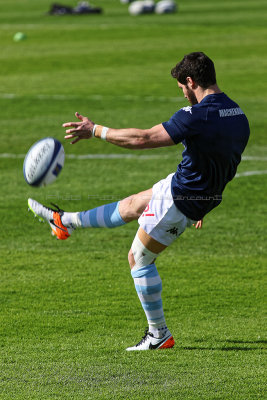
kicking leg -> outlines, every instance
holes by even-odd
[[[28,208],[41,220],[46,220],[50,224],[53,234],[59,239],[63,240],[68,238],[73,230],[77,228],[96,228],[105,227],[112,228],[123,225],[131,221],[139,218],[152,196],[152,189],[147,190],[130,196],[120,201],[108,204],[86,211],[72,213],[66,212],[58,208],[54,209],[46,207],[32,199],[28,199]]]
[[[123,225],[131,221],[139,218],[152,196],[152,189],[150,189],[130,196],[120,201],[100,206],[96,208],[78,213],[78,219],[80,222],[77,227],[81,227],[85,228],[90,227],[106,227],[111,228]],[[62,220],[62,222],[68,224],[75,223],[76,219],[75,213],[64,213]]]
[[[147,318],[149,327],[145,332],[145,335],[139,343],[135,346],[127,348],[128,351],[158,349],[170,348],[174,346],[174,341],[172,336],[166,325],[162,304],[161,294],[162,288],[162,282],[154,262],[157,256],[167,247],[154,239],[141,228],[139,228],[129,253],[129,262],[131,269],[131,273],[134,280],[136,290]]]

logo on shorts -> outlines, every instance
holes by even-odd
[[[148,213],[149,211],[149,204],[148,204],[145,209],[142,215],[142,217],[149,216],[155,216],[155,214],[153,213]]]
[[[165,232],[169,233],[168,232],[173,235],[178,236],[179,235],[178,228],[174,227],[169,229]]]

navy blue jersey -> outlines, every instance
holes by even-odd
[[[182,142],[185,148],[182,154],[183,158],[172,179],[172,193],[176,207],[190,219],[201,220],[207,213],[220,204],[222,193],[227,183],[234,177],[243,152],[248,141],[250,131],[248,120],[238,105],[223,93],[208,95],[199,103],[190,107],[184,107],[174,114],[169,121],[162,123],[165,129],[176,144]]]

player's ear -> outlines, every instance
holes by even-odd
[[[190,77],[188,77],[186,78],[187,86],[188,87],[191,89],[195,89],[197,85],[195,81]]]

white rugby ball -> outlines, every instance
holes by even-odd
[[[141,1],[135,1],[132,3],[130,5],[128,10],[131,15],[138,15],[148,13],[153,13],[155,8],[155,4],[153,0],[145,0]]]
[[[176,11],[177,6],[175,2],[176,1],[170,0],[160,0],[156,5],[155,9],[155,13],[159,14],[172,13]]]
[[[40,140],[34,144],[29,150],[24,160],[23,171],[25,180],[29,185],[38,187],[45,186],[54,182],[64,165],[65,155],[64,149],[62,145],[58,140],[51,137],[47,137]]]

